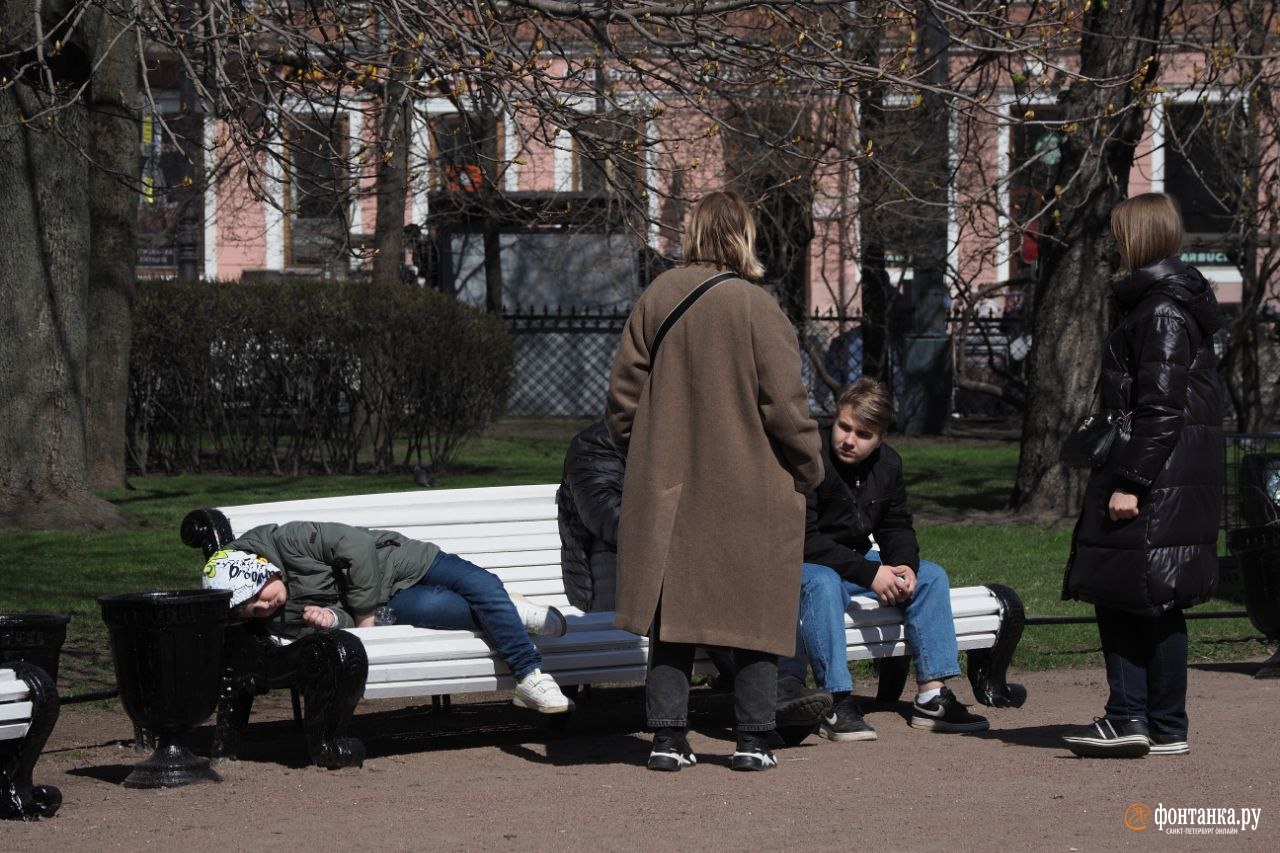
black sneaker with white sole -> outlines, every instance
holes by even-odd
[[[911,727],[942,733],[963,733],[989,730],[989,724],[986,718],[968,711],[966,705],[960,702],[954,694],[944,685],[936,697],[925,703],[914,701],[910,721]]]
[[[822,722],[819,731],[821,737],[837,742],[868,741],[877,740],[878,736],[873,727],[866,722],[855,700],[851,695],[836,703],[831,712]]]
[[[777,760],[770,749],[768,733],[743,732],[738,735],[736,748],[730,763],[731,769],[738,771],[758,771],[774,769],[778,766]]]
[[[1063,739],[1073,754],[1082,757],[1142,758],[1151,751],[1151,743],[1146,723],[1141,720],[1117,720],[1101,717],[1095,719],[1091,725],[1070,729],[1063,734]]]
[[[647,765],[650,770],[674,772],[686,767],[696,765],[697,760],[684,734],[675,730],[668,729],[659,731],[655,735]]]
[[[1189,753],[1189,744],[1185,735],[1174,735],[1151,731],[1149,735],[1150,743],[1149,755],[1180,755]]]

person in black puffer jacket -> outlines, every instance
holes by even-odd
[[[1094,603],[1110,689],[1104,717],[1063,737],[1077,755],[1130,757],[1187,752],[1187,635],[1183,609],[1210,599],[1217,583],[1217,540],[1223,500],[1223,445],[1221,405],[1212,338],[1223,322],[1212,288],[1197,270],[1178,259],[1183,237],[1182,222],[1174,199],[1154,192],[1122,201],[1113,211],[1111,228],[1126,276],[1111,285],[1122,316],[1105,341],[1099,397],[1102,408],[1130,412],[1129,433],[1113,449],[1105,465],[1091,472],[1064,579],[1063,598]]]
[[[625,465],[625,457],[613,444],[604,421],[592,424],[573,438],[566,454],[562,483],[557,492],[558,522],[562,545],[562,570],[566,593],[572,605],[586,612],[613,610],[616,586],[617,540]]]

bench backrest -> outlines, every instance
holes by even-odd
[[[340,522],[356,526],[398,531],[405,536],[434,543],[497,574],[508,588],[541,603],[563,607],[568,605],[563,583],[554,483],[537,485],[388,493],[255,504],[220,508],[237,536],[256,525],[292,521]]]

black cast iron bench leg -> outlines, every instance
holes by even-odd
[[[968,675],[976,700],[989,707],[1021,707],[1026,699],[1027,691],[1023,685],[1007,683],[1007,672],[1025,625],[1025,611],[1020,598],[1012,588],[999,584],[986,584],[1000,603],[1002,612],[995,642],[991,648],[968,651]]]
[[[13,669],[17,678],[26,683],[29,691],[28,698],[32,705],[29,729],[23,737],[0,742],[0,819],[34,820],[55,815],[62,802],[62,794],[57,787],[33,784],[33,771],[40,754],[52,731],[59,715],[60,705],[55,685],[42,668],[23,662],[5,663],[5,668]]]

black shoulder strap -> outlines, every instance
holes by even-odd
[[[703,295],[712,288],[722,282],[737,277],[735,273],[728,272],[719,274],[708,279],[692,291],[670,311],[659,327],[650,350],[650,365],[655,362],[657,353],[661,343],[671,328],[690,307]]]

